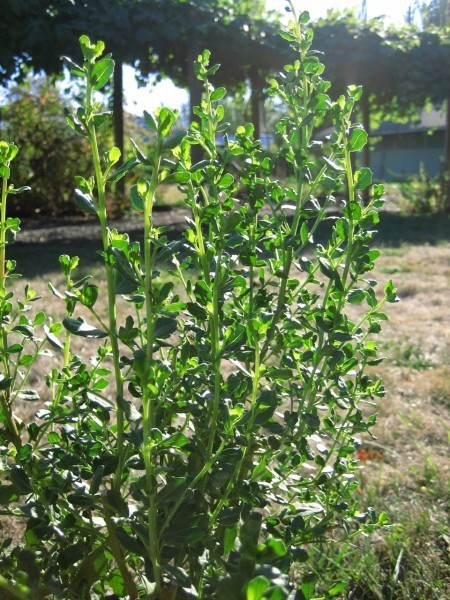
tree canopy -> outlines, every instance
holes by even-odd
[[[193,72],[193,63],[202,49],[208,47],[221,68],[216,77],[218,83],[232,87],[249,78],[259,94],[267,71],[281,67],[284,61],[277,50],[277,36],[275,27],[263,19],[265,2],[261,0],[257,2],[221,0],[125,0],[54,0],[6,0],[5,9],[0,29],[4,42],[0,51],[0,83],[8,80],[15,74],[19,63],[32,66],[36,71],[43,70],[47,73],[60,73],[62,66],[59,57],[63,54],[77,55],[78,38],[83,32],[93,39],[102,39],[117,63],[114,91],[116,97],[115,110],[116,118],[120,117],[122,102],[121,63],[132,64],[144,79],[154,73],[171,77],[179,86],[190,87],[191,105],[199,104],[200,87]],[[116,121],[116,138],[120,136],[121,122]]]
[[[176,84],[190,89],[191,106],[200,104],[200,87],[193,71],[193,63],[202,49],[210,48],[214,62],[220,63],[221,67],[214,79],[214,83],[232,88],[245,81],[250,81],[253,91],[252,103],[254,124],[258,127],[259,121],[258,111],[267,75],[280,69],[290,58],[277,32],[277,23],[266,19],[264,0],[63,0],[4,0],[0,32],[2,43],[0,50],[0,84],[6,82],[16,73],[19,63],[50,73],[61,72],[61,54],[77,55],[79,37],[83,32],[93,39],[102,39],[116,60],[115,99],[115,117],[120,118],[122,102],[121,63],[132,64],[144,80],[154,73],[172,78]],[[324,60],[335,94],[341,94],[349,83],[362,84],[364,89],[362,108],[366,128],[370,129],[370,114],[375,111],[385,116],[412,114],[429,102],[439,105],[450,96],[450,79],[441,75],[448,72],[450,65],[450,42],[445,27],[449,9],[446,0],[432,0],[422,6],[423,30],[411,25],[405,28],[386,28],[380,19],[359,21],[355,13],[331,12],[316,24],[314,46],[325,53]],[[116,137],[121,126],[116,122]]]

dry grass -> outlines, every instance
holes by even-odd
[[[437,599],[450,598],[450,534],[449,530],[450,500],[450,380],[449,357],[450,313],[449,309],[450,245],[407,246],[391,251],[387,248],[378,262],[375,275],[380,282],[392,273],[402,302],[388,307],[389,321],[384,325],[380,347],[387,359],[376,369],[384,381],[387,393],[379,409],[378,422],[373,432],[377,439],[376,443],[384,450],[382,462],[366,462],[361,473],[361,501],[375,506],[378,511],[385,510],[395,526],[380,535],[371,546],[359,550],[358,559],[368,561],[366,585],[354,584],[355,598]]]

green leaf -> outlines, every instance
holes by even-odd
[[[358,171],[356,171],[354,180],[356,188],[362,190],[366,189],[372,183],[372,179],[373,175],[371,169],[363,167]]]
[[[161,507],[168,503],[174,502],[178,497],[186,488],[186,477],[168,477],[166,485],[158,491],[157,498],[158,502]]]
[[[180,184],[180,185],[188,183],[190,181],[191,177],[190,173],[185,171],[176,171],[170,174],[162,180],[162,183],[167,184]]]
[[[16,195],[20,194],[24,192],[30,191],[32,189],[28,186],[21,186],[23,187],[15,188],[11,188],[8,190],[8,194],[11,195]]]
[[[168,437],[157,444],[159,449],[166,448],[177,448],[182,447],[190,443],[190,439],[186,435],[179,431],[176,432],[176,433]]]
[[[154,337],[157,339],[167,339],[177,330],[178,324],[176,319],[168,317],[161,317],[157,319],[154,331]]]
[[[341,164],[326,157],[322,157],[327,166],[332,170],[336,172],[343,172],[346,170],[345,169]]]
[[[356,202],[348,202],[345,206],[343,210],[343,213],[346,218],[351,221],[357,221],[361,218],[362,210],[360,205]]]
[[[10,163],[16,157],[19,151],[18,147],[14,144],[13,143],[9,143],[9,146],[7,154],[7,159]]]
[[[20,496],[20,490],[16,485],[12,484],[10,485],[0,485],[0,505],[7,505],[11,503],[19,500]]]
[[[140,283],[136,273],[132,264],[129,259],[123,251],[117,248],[111,248],[110,251],[113,256],[115,261],[114,264],[118,272],[125,280],[130,285],[130,289],[134,291],[139,287]]]
[[[13,467],[10,472],[9,477],[10,481],[17,487],[21,494],[27,494],[33,491],[31,486],[31,482],[30,478],[22,468],[18,467]]]
[[[308,225],[306,221],[303,221],[303,222],[300,229],[300,238],[303,245],[304,245],[308,242],[309,236],[309,230]]]
[[[364,301],[366,297],[366,291],[360,288],[350,291],[347,297],[347,301],[352,304],[355,304],[360,303]]]
[[[397,295],[397,290],[394,285],[391,279],[385,284],[384,291],[387,302],[391,303],[395,303],[399,301],[399,299]]]
[[[87,35],[82,35],[79,39],[80,46],[84,57],[87,61],[91,61],[94,59],[99,57],[103,53],[105,46],[104,42],[100,41],[95,43],[91,43]]]
[[[279,30],[278,32],[279,36],[287,41],[292,42],[293,42],[297,41],[296,37],[290,33],[284,30]]]
[[[218,187],[222,189],[232,186],[234,182],[234,177],[229,173],[225,173],[222,177],[218,183]]]
[[[78,187],[75,191],[75,202],[80,209],[84,212],[88,214],[97,214],[97,209],[94,204],[93,198],[90,194],[82,192]]]
[[[110,121],[112,116],[112,112],[108,111],[103,112],[94,114],[93,119],[94,124],[97,129],[99,128]]]
[[[12,331],[20,334],[26,337],[31,338],[33,337],[34,330],[33,329],[30,325],[24,325],[18,325],[12,328]]]
[[[299,17],[299,23],[303,25],[307,24],[311,21],[310,14],[308,11],[302,11]]]
[[[223,87],[217,87],[211,94],[210,99],[212,102],[219,101],[225,97],[226,93],[226,89]]]
[[[121,152],[119,148],[115,146],[114,146],[108,151],[107,156],[108,162],[109,164],[113,164],[117,163],[120,159],[121,155]]]
[[[139,179],[137,183],[131,187],[130,192],[130,198],[132,205],[134,209],[140,212],[144,211],[145,202],[150,186],[149,182],[143,179]]]
[[[90,308],[94,306],[98,297],[98,287],[93,284],[85,284],[81,292],[80,301],[86,307]]]
[[[266,590],[270,587],[270,582],[265,576],[259,575],[250,581],[247,588],[246,596],[246,600],[263,600]]]
[[[135,154],[138,160],[142,163],[147,165],[151,164],[150,162],[144,154],[140,149],[136,143],[131,137],[130,141],[132,145],[134,154]]]
[[[345,591],[347,587],[347,583],[344,581],[339,581],[334,584],[328,591],[329,595],[333,597],[341,594]]]
[[[54,347],[60,350],[64,350],[63,346],[59,340],[54,334],[50,332],[49,328],[46,326],[44,326],[44,331],[48,342]]]
[[[61,59],[67,66],[70,70],[72,75],[79,78],[84,78],[85,74],[85,72],[84,68],[80,66],[73,61],[68,57],[62,55]]]
[[[75,507],[92,507],[95,502],[95,498],[89,494],[81,492],[71,494],[67,496],[68,501]]]
[[[287,553],[287,549],[285,543],[280,539],[271,538],[267,542],[263,551],[263,556],[269,558],[269,559],[274,558],[279,558],[285,556]]]
[[[168,564],[162,566],[164,572],[169,575],[170,580],[175,582],[181,587],[186,589],[190,589],[192,584],[188,574],[185,570],[180,567]]]
[[[304,600],[310,600],[313,598],[315,589],[315,577],[313,574],[309,574],[304,577],[301,587],[301,590],[304,596]]]
[[[108,177],[108,181],[112,183],[119,181],[123,177],[132,169],[139,164],[139,161],[135,155],[129,159],[118,169],[112,173]]]
[[[119,526],[115,529],[115,533],[120,543],[127,552],[131,552],[139,556],[146,556],[147,551],[144,545],[137,536],[133,536],[126,532],[123,528]]]
[[[0,164],[0,178],[7,179],[11,178],[10,177],[10,169],[6,165]]]
[[[71,333],[80,337],[98,339],[103,338],[108,336],[108,333],[84,322],[84,321],[81,317],[77,319],[68,317],[63,319],[63,324],[66,329]]]
[[[381,184],[377,184],[372,187],[372,192],[374,200],[379,200],[383,195],[385,191],[384,186]]]
[[[109,57],[105,57],[94,65],[91,74],[91,80],[93,89],[98,90],[104,87],[110,78],[114,70],[114,61]]]
[[[115,490],[107,490],[104,497],[110,509],[114,512],[123,517],[127,518],[129,515],[129,510],[128,505],[119,492]]]
[[[174,112],[170,109],[166,107],[162,107],[157,116],[157,124],[158,122],[157,132],[160,139],[166,138],[169,134],[176,120],[176,116]]]
[[[86,550],[86,544],[83,540],[70,545],[62,549],[59,554],[58,558],[58,562],[59,566],[63,569],[67,569],[73,565],[85,556]]]
[[[154,116],[150,113],[144,110],[144,120],[146,125],[150,130],[155,132],[156,134],[158,131],[158,126]]]
[[[54,295],[60,299],[64,300],[64,296],[49,282],[48,284],[48,288],[52,293]]]
[[[88,137],[88,134],[83,124],[76,118],[70,113],[69,109],[66,108],[64,111],[67,123],[71,129],[72,129],[78,134],[84,137]]]
[[[231,527],[226,527],[224,535],[224,555],[228,555],[234,548],[238,532],[239,527],[237,523]]]
[[[208,517],[205,513],[197,514],[184,513],[180,510],[176,517],[172,521],[170,525],[163,534],[162,537],[169,543],[177,545],[193,544],[200,541],[205,538],[207,532],[208,522]]]
[[[10,378],[5,377],[4,375],[0,373],[0,391],[6,390],[10,388],[13,380]]]
[[[208,314],[206,310],[200,305],[198,303],[188,302],[186,304],[186,308],[189,313],[193,316],[202,321],[204,321],[208,318]]]
[[[164,139],[162,145],[163,150],[171,150],[177,147],[181,144],[183,140],[186,136],[186,131],[182,130]]]
[[[361,126],[355,126],[351,131],[350,137],[348,142],[349,152],[357,152],[361,150],[366,144],[368,139],[368,135]]]
[[[111,588],[115,598],[122,598],[126,596],[126,591],[123,578],[120,572],[120,569],[116,568],[111,571],[108,571],[105,576],[104,581],[108,588]]]
[[[22,352],[24,347],[22,344],[16,343],[14,344],[12,344],[7,347],[6,352],[9,354],[14,354]]]
[[[182,302],[172,302],[174,303],[166,304],[164,307],[164,311],[169,312],[176,313],[182,310],[186,310],[186,303]]]

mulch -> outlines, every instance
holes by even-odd
[[[100,238],[100,226],[95,217],[79,217],[57,218],[46,217],[37,219],[21,218],[21,230],[17,235],[16,244],[47,244],[52,243],[94,241]],[[154,223],[156,227],[167,226],[172,233],[178,233],[185,229],[186,217],[190,214],[188,210],[179,207],[168,210],[155,210],[154,215]],[[134,214],[109,221],[109,228],[116,229],[122,233],[127,233],[133,238],[142,233],[143,229],[142,216]]]

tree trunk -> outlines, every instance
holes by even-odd
[[[113,111],[114,115],[113,120],[115,145],[118,147],[121,153],[121,158],[117,166],[118,167],[123,162],[124,148],[124,126],[123,103],[123,66],[121,62],[117,61],[114,69],[113,88]],[[123,177],[116,183],[116,192],[121,195],[124,195],[125,185],[125,181]]]
[[[368,136],[368,142],[364,147],[362,153],[362,161],[364,167],[370,168],[371,164],[370,136],[371,135],[370,120],[370,106],[368,93],[364,92],[363,93],[361,100],[362,119],[364,128]],[[366,205],[369,203],[370,197],[370,187],[367,187],[363,192],[363,198]]]
[[[445,196],[444,201],[445,212],[450,213],[450,97],[447,98],[446,117],[445,142],[445,147],[444,164],[443,168],[444,172],[444,191]]]
[[[251,120],[254,127],[254,136],[256,140],[260,139],[261,133],[260,129],[261,121],[261,107],[262,85],[260,76],[256,70],[252,70],[250,77],[251,91]]]

